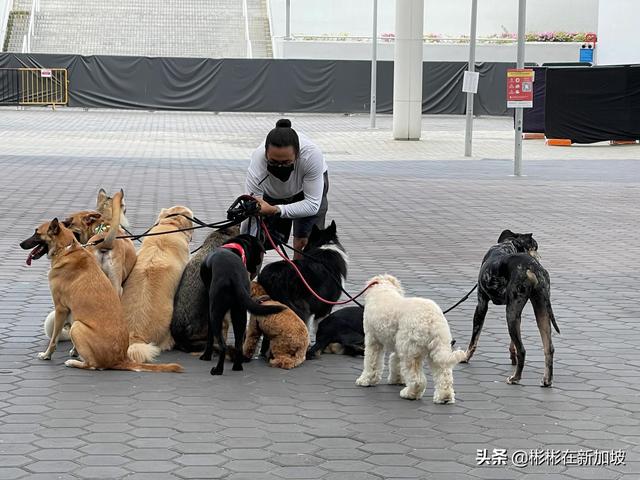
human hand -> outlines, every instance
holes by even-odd
[[[260,206],[260,210],[259,213],[264,216],[272,216],[277,214],[281,212],[280,211],[278,207],[270,204],[264,200],[260,198],[257,199],[257,200]]]

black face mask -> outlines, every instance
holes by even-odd
[[[267,171],[282,182],[286,182],[290,177],[294,169],[294,164],[283,166],[278,166],[267,164]]]

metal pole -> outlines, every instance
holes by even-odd
[[[286,0],[286,26],[285,39],[290,41],[291,37],[291,7],[290,0]]]
[[[471,24],[470,31],[470,42],[469,59],[468,72],[475,72],[476,42],[477,44],[477,16],[478,0],[472,0]],[[470,157],[472,153],[473,125],[473,115],[474,93],[470,92],[467,92],[466,124],[465,139],[465,156]]]
[[[371,86],[370,109],[370,126],[372,129],[376,127],[376,113],[377,107],[376,103],[377,81],[377,7],[377,0],[373,0],[373,16],[372,39],[372,51],[371,74]]]
[[[515,147],[514,170],[514,176],[522,176],[522,159],[523,125],[523,108],[516,108],[515,113]],[[518,33],[517,62],[517,68],[520,69],[524,68],[525,50],[526,9],[526,0],[519,0]]]

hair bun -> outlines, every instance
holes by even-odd
[[[276,128],[291,128],[292,125],[290,120],[288,119],[281,119],[276,122]]]

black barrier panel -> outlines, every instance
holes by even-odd
[[[606,67],[572,68],[551,68],[547,72],[545,111],[545,133],[548,138],[569,139],[576,143],[592,143],[602,141],[640,139],[640,66],[612,66]]]
[[[369,111],[370,93],[370,61],[334,60],[158,58],[126,56],[95,56],[0,53],[0,67],[66,68],[69,73],[69,106],[79,107],[206,111],[265,112],[365,113]],[[465,94],[461,91],[465,62],[424,62],[423,67],[423,114],[465,114]],[[514,66],[509,63],[479,63],[477,67],[481,77],[479,91],[475,98],[474,114],[479,115],[508,115],[505,98],[507,69]],[[393,106],[393,62],[378,62],[377,81],[377,104],[379,113],[391,113]]]
[[[18,105],[20,97],[19,72],[17,69],[6,69],[0,68],[0,105]]]
[[[535,74],[533,87],[534,93],[533,104],[533,108],[527,108],[523,109],[523,133],[545,133],[545,102],[546,80],[546,73],[547,69],[544,67],[534,67],[533,69]]]

